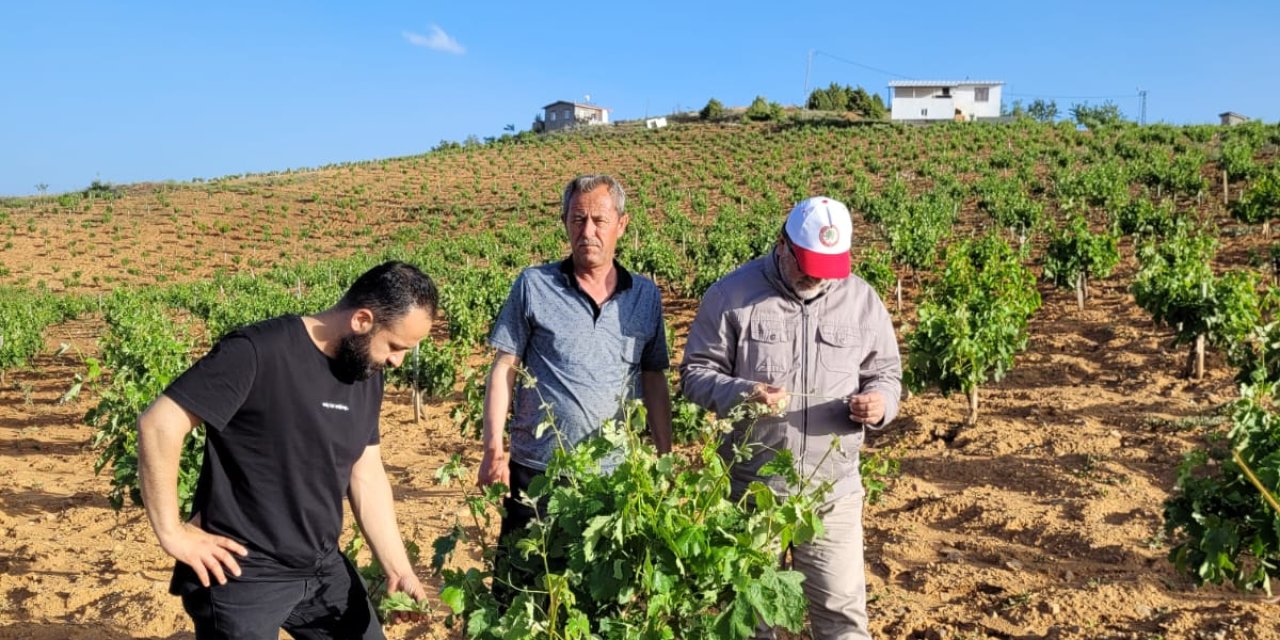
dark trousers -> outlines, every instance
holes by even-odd
[[[334,563],[334,570],[310,577],[278,581],[242,581],[231,579],[226,584],[197,589],[182,596],[184,607],[194,622],[197,640],[277,640],[281,627],[297,640],[383,640],[384,636],[363,583],[353,566],[340,554],[334,554],[341,558],[341,567]]]
[[[495,579],[493,583],[493,593],[502,604],[509,605],[519,590],[527,588],[543,588],[533,583],[534,577],[543,571],[540,560],[525,561],[514,547],[514,541],[530,522],[545,509],[545,502],[538,504],[538,511],[520,502],[534,477],[541,475],[542,471],[511,461],[509,465],[510,495],[504,498],[503,504],[506,514],[502,519],[495,559]]]

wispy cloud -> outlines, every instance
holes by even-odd
[[[456,39],[449,35],[438,25],[432,24],[428,36],[406,31],[403,35],[413,45],[456,55],[464,55],[466,50]]]

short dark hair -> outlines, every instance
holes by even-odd
[[[401,261],[388,261],[367,271],[356,279],[336,306],[343,309],[368,309],[373,312],[376,325],[384,325],[404,317],[414,306],[426,309],[431,315],[435,315],[438,305],[438,291],[431,278],[414,266]]]

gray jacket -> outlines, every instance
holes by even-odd
[[[682,391],[688,399],[722,416],[759,382],[781,387],[790,392],[841,398],[872,389],[880,391],[886,403],[884,420],[871,428],[883,427],[897,415],[901,388],[901,364],[895,334],[889,314],[873,288],[856,275],[833,283],[826,292],[806,305],[785,285],[771,252],[738,268],[711,287],[705,295],[691,327],[681,366]],[[750,462],[734,466],[731,475],[736,492],[754,480],[762,480],[780,494],[791,492],[779,478],[760,478],[758,468],[773,457],[771,450],[792,449],[804,477],[812,474],[816,481],[829,480],[835,485],[830,500],[861,491],[857,454],[863,440],[863,426],[851,421],[846,400],[792,396],[784,417],[761,417],[753,427],[739,424],[721,448],[721,455],[729,459],[733,442],[741,442],[749,432],[751,441],[765,445]],[[840,439],[839,450],[829,451],[835,437]]]

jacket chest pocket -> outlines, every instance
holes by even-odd
[[[771,383],[777,383],[785,380],[793,370],[796,360],[794,345],[794,326],[779,319],[759,318],[752,320],[747,342],[746,364],[753,380]]]
[[[817,340],[819,365],[824,369],[833,373],[848,374],[857,373],[862,359],[863,337],[860,328],[846,325],[823,324],[818,327]]]

